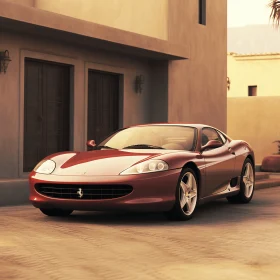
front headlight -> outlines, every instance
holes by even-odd
[[[161,160],[150,160],[134,165],[120,173],[120,175],[124,175],[139,174],[155,172],[163,171],[168,170],[168,164],[165,162]]]
[[[38,163],[34,169],[35,172],[43,174],[51,174],[54,170],[56,166],[55,162],[51,160],[43,160],[39,163]]]

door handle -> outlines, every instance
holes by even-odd
[[[232,153],[231,154],[235,155],[235,152],[231,152],[231,149],[233,148],[229,147],[228,146],[228,151]]]

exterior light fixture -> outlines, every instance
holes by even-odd
[[[0,51],[0,73],[2,72],[6,73],[8,66],[11,60],[9,56],[9,51],[7,50],[3,51]]]
[[[143,89],[142,86],[144,83],[144,76],[142,75],[137,75],[135,81],[135,89],[136,93],[141,93]]]
[[[231,82],[229,77],[227,77],[227,89],[230,90],[230,86]]]

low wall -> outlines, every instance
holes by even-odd
[[[28,180],[26,179],[1,179],[0,182],[0,207],[3,206],[21,205],[25,204],[29,204],[29,187]]]
[[[251,144],[255,152],[256,160],[256,164],[260,165],[264,157],[272,154],[278,151],[276,143],[272,144],[273,141],[280,140],[280,96],[278,97],[239,97],[233,98],[229,97],[227,101],[227,134],[232,138],[245,140]]]

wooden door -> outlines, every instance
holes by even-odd
[[[70,111],[70,67],[65,65],[57,64],[41,61],[25,59],[25,79],[24,102],[24,150],[23,171],[28,172],[32,170],[39,161],[48,155],[57,152],[69,150]]]
[[[110,134],[119,128],[119,75],[109,73],[90,70],[88,74],[88,139],[94,139],[98,145],[102,140],[103,140]]]

